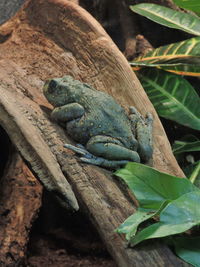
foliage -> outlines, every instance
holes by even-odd
[[[183,169],[185,174],[188,176],[186,177],[190,177],[190,180],[193,180],[193,176],[195,181],[194,182],[194,183],[196,186],[200,188],[200,169],[199,171],[200,165],[200,160],[195,162],[194,162]]]
[[[199,245],[200,237],[192,238],[186,234],[183,236],[176,236],[200,224],[200,213],[199,209],[200,193],[200,161],[190,154],[200,152],[200,141],[197,137],[189,135],[182,138],[174,142],[173,149],[174,153],[178,160],[184,161],[187,156],[191,164],[185,167],[184,171],[188,175],[189,179],[181,179],[155,170],[155,169],[136,163],[130,163],[123,169],[116,172],[116,175],[122,178],[136,197],[139,203],[139,207],[137,212],[126,219],[124,223],[120,225],[116,231],[124,234],[131,245],[135,245],[146,239],[165,237],[174,247],[176,252],[181,258],[195,266],[200,266],[200,247]],[[154,4],[139,4],[130,7],[132,11],[144,16],[162,25],[189,33],[197,36],[183,41],[162,46],[151,51],[135,59],[130,64],[133,70],[136,70],[138,77],[159,115],[195,130],[200,130],[200,99],[196,91],[193,87],[182,75],[198,77],[200,75],[200,18],[193,14],[180,12],[161,6]],[[184,8],[187,8],[198,13],[200,10],[199,0],[174,0],[175,3]],[[152,218],[156,218],[156,222],[137,232],[139,225]],[[170,234],[174,236],[169,238]]]
[[[175,141],[172,148],[173,148],[173,152],[175,155],[187,152],[200,152],[200,139],[195,136],[191,135],[188,135],[184,137],[179,141]]]
[[[132,6],[130,6],[131,10],[154,21],[162,25],[172,28],[178,29],[197,36],[200,36],[200,20],[198,17],[191,14],[188,14],[181,12],[176,11],[169,8],[165,7],[155,4],[147,4],[143,3],[145,4],[140,4]]]
[[[191,109],[192,103],[199,105],[200,101],[198,96],[194,89],[182,76],[183,75],[200,76],[200,37],[195,37],[184,41],[160,47],[149,52],[143,56],[137,58],[130,63],[133,69],[139,66],[139,69],[143,67],[153,68],[153,71],[148,71],[144,74],[139,71],[138,75],[144,88],[149,94],[149,99],[153,102],[158,113],[165,118],[173,120],[188,127],[198,130],[200,130],[199,116],[200,112],[196,112],[197,121],[193,123],[190,123],[191,116],[185,116],[182,112],[186,109],[190,114],[194,113]],[[131,7],[131,10],[137,13],[147,17],[163,25],[185,31],[200,36],[200,21],[199,17],[193,15],[180,12],[161,6],[154,4],[139,4]],[[154,69],[156,68],[182,75],[176,77],[167,73],[165,75],[162,71]],[[165,98],[159,105],[158,103],[160,98]],[[179,101],[174,97],[174,95],[178,96]],[[170,98],[169,103],[166,98]],[[174,112],[172,110],[176,112],[176,116],[174,116]],[[183,108],[180,109],[180,103]],[[167,92],[167,95],[162,95]],[[163,87],[161,92],[161,86]]]
[[[189,263],[196,267],[200,266],[200,237],[196,237],[190,238],[192,237],[181,236],[183,237],[175,237],[172,239],[171,240],[171,245],[173,245],[175,249],[176,254],[184,260]]]
[[[151,100],[159,115],[168,119],[173,120],[181,124],[200,131],[200,99],[194,89],[187,80],[177,75],[169,73],[165,73],[164,71],[153,69],[147,69],[140,72],[138,76],[146,92]]]
[[[200,212],[199,208],[200,194],[200,189],[187,179],[177,177],[163,173],[144,165],[136,163],[128,163],[126,167],[114,173],[121,178],[128,186],[138,201],[139,205],[139,210],[127,219],[117,228],[116,232],[125,234],[128,241],[133,246],[147,239],[165,237],[182,233],[200,224]],[[178,239],[175,239],[173,243],[176,249],[178,255],[192,264],[200,255],[200,249],[196,247],[196,253],[192,247],[183,248],[183,239],[179,244]],[[140,224],[153,217],[157,218],[158,221],[137,232],[137,229]],[[195,252],[195,259],[192,258]]]
[[[144,56],[136,58],[133,62],[129,62],[134,71],[134,66],[137,66],[138,71],[138,66],[155,67],[163,69],[167,71],[183,75],[196,76],[200,76],[200,37],[196,37],[181,42],[173,43],[169,45],[163,46],[147,53]]]
[[[195,163],[194,157],[191,154],[191,152],[196,152],[196,153],[200,152],[200,139],[193,135],[186,135],[178,141],[175,141],[172,147],[173,151],[174,154],[179,162],[183,162],[185,158],[189,158],[187,157],[189,156],[191,164],[186,167],[183,169],[185,173],[192,183],[193,181],[200,189],[200,162],[198,159]]]

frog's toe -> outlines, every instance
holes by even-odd
[[[77,144],[76,146],[69,144],[64,144],[64,147],[67,148],[80,155],[87,159],[91,159],[95,157],[94,155],[87,151],[83,145],[81,144]]]
[[[77,145],[76,143],[76,147],[80,148],[84,150],[86,150],[84,146],[82,144],[78,143]]]
[[[130,106],[129,109],[130,114],[133,114],[138,115],[138,112],[136,108],[132,106]]]
[[[64,147],[69,149],[75,152],[76,153],[81,154],[79,155],[85,156],[88,152],[84,147],[76,146],[69,144],[64,144]]]
[[[82,162],[94,165],[100,165],[98,166],[102,165],[102,163],[104,159],[99,157],[99,158],[94,156],[92,157],[88,158],[90,157],[81,157],[80,159]]]
[[[117,169],[126,165],[129,161],[127,160],[108,160],[101,157],[97,157],[92,155],[93,156],[92,158],[88,158],[82,157],[80,159],[82,162],[94,165],[103,167],[111,169]]]
[[[153,115],[149,112],[147,112],[146,119],[147,123],[152,123],[153,121]]]

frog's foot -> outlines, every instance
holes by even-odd
[[[108,160],[101,157],[98,157],[94,156],[90,159],[83,157],[80,158],[82,162],[88,163],[90,164],[99,166],[111,169],[117,169],[126,165],[129,161],[125,160]]]
[[[131,106],[129,108],[129,113],[132,114],[139,116],[138,117],[142,116],[135,107]]]
[[[151,124],[152,126],[153,121],[153,117],[151,113],[149,112],[147,112],[146,117],[145,119],[136,108],[132,106],[129,107],[130,119],[132,123],[132,119],[134,120],[133,123],[140,121],[142,121],[147,124]]]
[[[153,151],[152,140],[152,132],[153,118],[152,114],[148,112],[145,119],[139,112],[138,112],[136,108],[131,106],[129,110],[130,110],[130,115],[129,115],[132,127],[133,134],[134,134],[137,140],[139,145],[138,150],[138,152],[142,160],[142,161],[147,162],[152,156]]]
[[[83,162],[94,165],[105,167],[105,168],[116,169],[121,167],[128,163],[128,160],[108,160],[101,157],[98,157],[92,154],[85,149],[83,145],[79,144],[76,145],[76,146],[69,144],[64,144],[64,147],[69,149],[82,156],[81,158],[80,156],[80,160]]]

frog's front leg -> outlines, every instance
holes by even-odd
[[[84,107],[81,105],[77,103],[71,103],[58,107],[54,108],[54,109],[51,114],[51,117],[55,120],[59,122],[66,122],[79,118],[84,115],[85,111]]]
[[[129,115],[132,125],[132,129],[135,136],[138,142],[138,152],[143,162],[147,162],[152,156],[153,151],[152,132],[153,116],[149,113],[148,112],[146,118],[143,117],[134,107],[130,107],[130,117]]]

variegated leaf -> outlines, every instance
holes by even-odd
[[[150,4],[144,3],[143,4],[139,4],[132,6],[130,6],[131,10],[154,21],[162,25],[172,28],[178,29],[189,33],[198,36],[200,36],[200,20],[197,16],[190,14],[180,12],[169,8],[154,4]]]
[[[160,68],[169,72],[175,73],[175,74],[188,76],[199,77],[200,75],[200,65],[196,66],[198,65],[181,64],[175,66],[171,65],[173,66],[160,66]]]
[[[160,47],[149,52],[142,57],[137,58],[133,61],[129,63],[135,71],[137,66],[141,66],[154,67],[161,68],[181,75],[200,76],[200,37],[195,37],[197,38],[192,38],[185,41],[179,42],[172,44]]]
[[[181,124],[194,129],[200,130],[200,99],[193,87],[185,79],[180,76],[175,75],[170,73],[166,73],[163,71],[155,69],[147,69],[137,74],[144,88],[157,111],[159,115],[168,119],[173,120]]]

